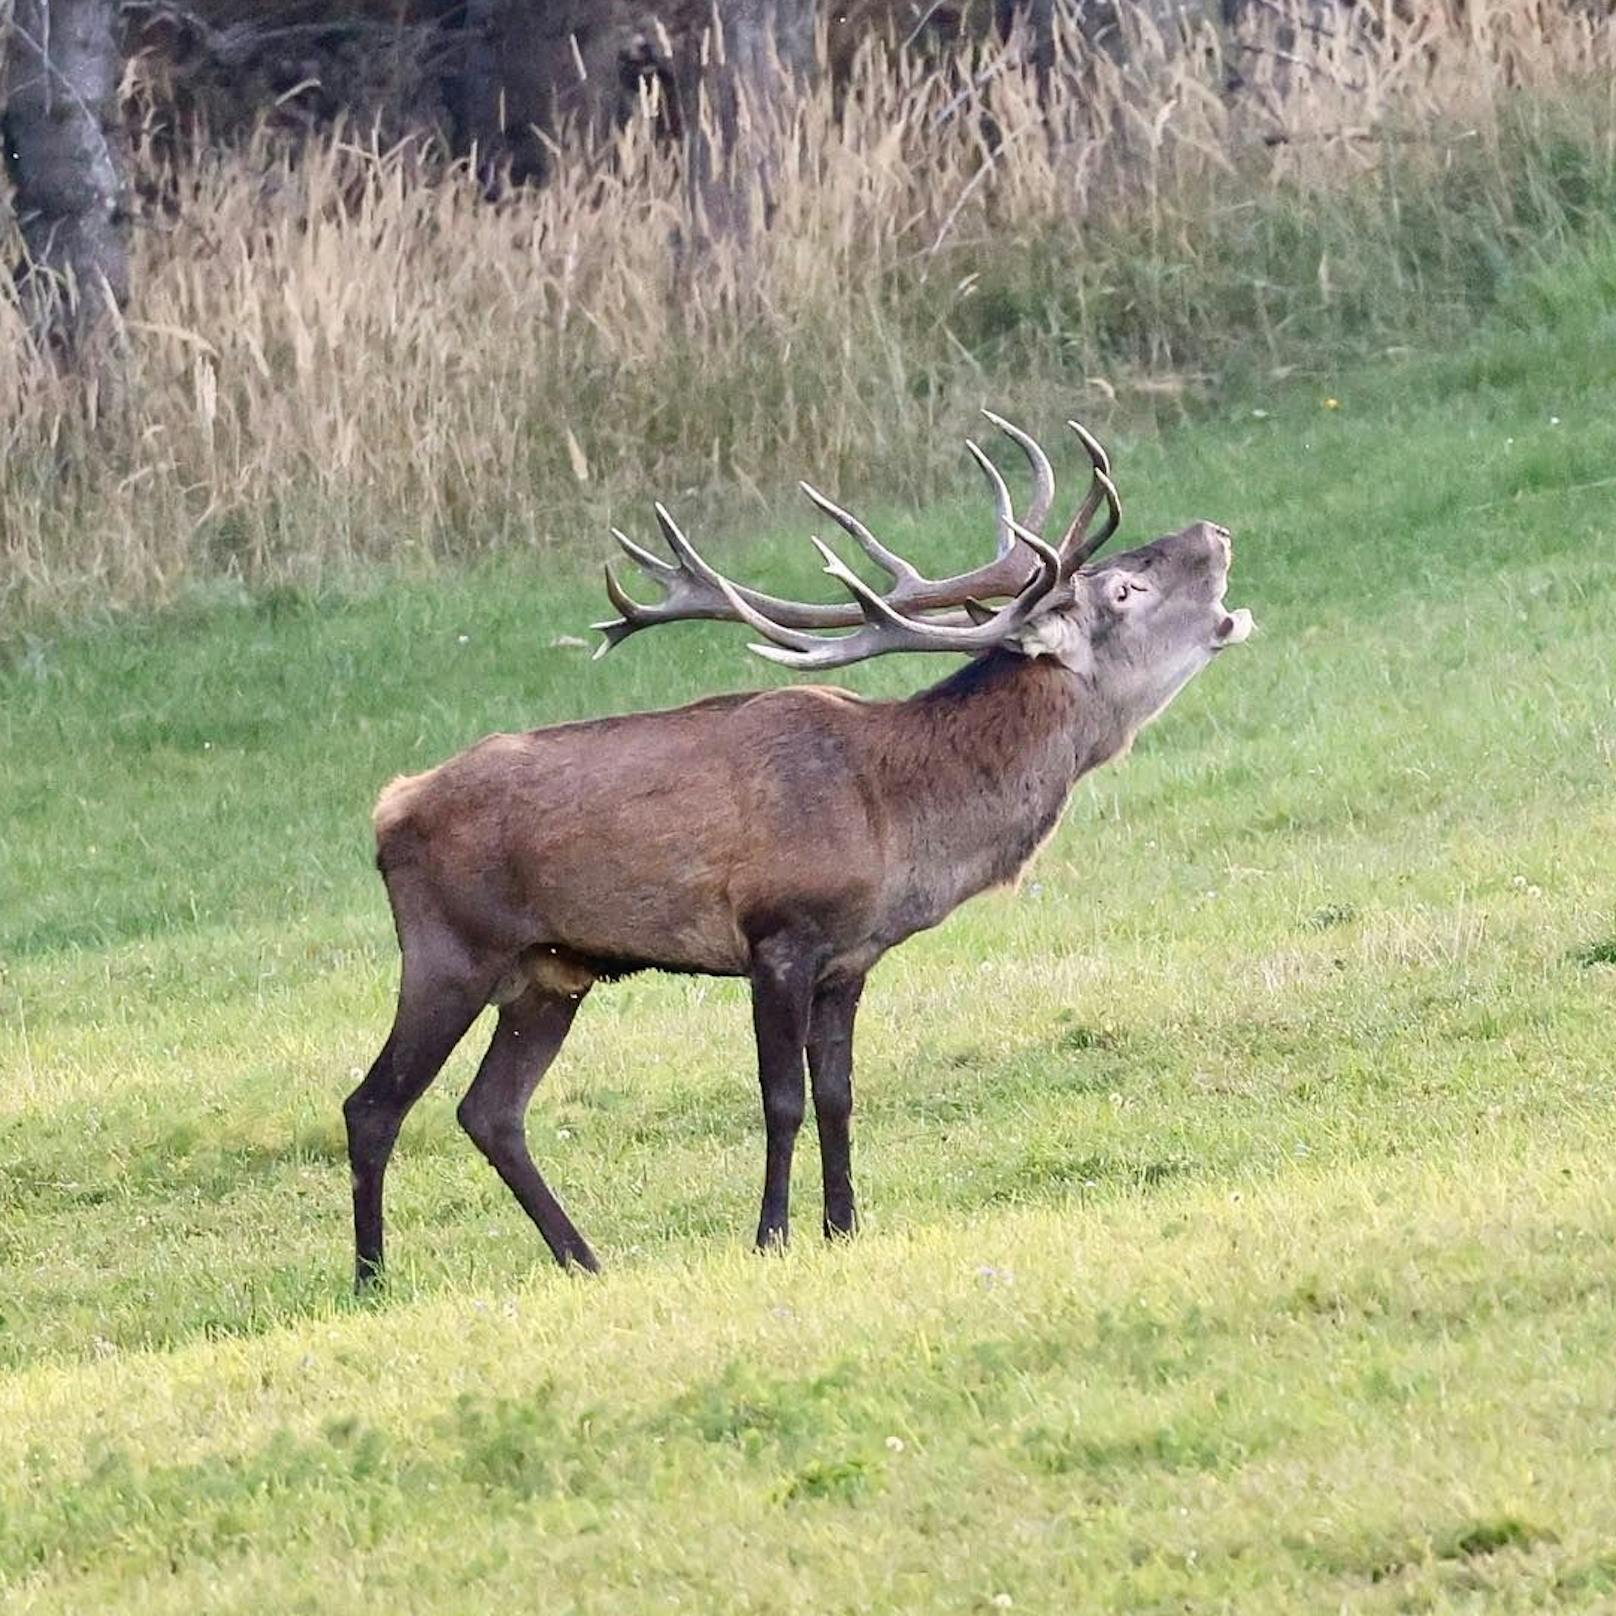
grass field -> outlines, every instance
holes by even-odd
[[[594,1284],[564,1277],[452,1119],[481,1038],[475,1034],[409,1121],[388,1183],[393,1284],[380,1302],[354,1302],[339,1103],[387,1029],[396,956],[367,832],[374,789],[485,732],[768,681],[734,629],[689,627],[640,638],[601,664],[558,639],[600,614],[594,580],[505,569],[332,596],[201,597],[162,618],[10,643],[0,711],[0,1592],[7,1611],[1508,1611],[1616,1604],[1616,370],[1616,251],[1545,270],[1460,354],[1407,356],[1242,397],[1167,436],[1112,443],[1135,537],[1206,514],[1238,530],[1234,589],[1264,632],[1199,679],[1121,767],[1091,778],[1021,893],[985,897],[877,971],[861,1024],[856,1161],[868,1232],[846,1248],[819,1245],[812,1129],[798,1158],[798,1244],[778,1260],[747,1253],[763,1158],[743,993],[735,984],[642,977],[595,995],[532,1112],[534,1150],[610,1269]],[[962,558],[984,530],[978,492],[888,527],[921,558]],[[898,658],[852,675],[870,693],[904,692],[940,669]],[[785,543],[743,557],[751,574],[806,585],[807,564]]]

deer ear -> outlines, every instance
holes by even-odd
[[[1006,644],[1032,659],[1047,655],[1075,672],[1087,672],[1093,663],[1087,635],[1082,627],[1067,611],[1052,611],[1040,615],[1007,638]]]

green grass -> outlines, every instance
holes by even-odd
[[[1135,536],[1205,514],[1237,528],[1236,588],[1264,631],[1193,685],[1122,766],[1092,778],[1020,894],[984,898],[880,967],[861,1022],[856,1164],[869,1229],[850,1247],[820,1247],[811,1129],[798,1159],[798,1245],[778,1261],[747,1254],[763,1154],[743,995],[735,984],[642,977],[595,994],[531,1114],[534,1149],[611,1270],[596,1284],[553,1273],[531,1228],[452,1122],[477,1034],[410,1118],[388,1184],[394,1284],[379,1304],[353,1302],[339,1103],[387,1028],[395,952],[367,833],[375,787],[491,729],[666,701],[773,675],[745,662],[738,630],[692,627],[643,637],[601,664],[555,640],[598,614],[594,582],[505,569],[339,595],[201,599],[163,618],[13,644],[0,700],[0,1589],[7,1610],[978,1611],[1601,1610],[1616,1602],[1616,1107],[1611,1084],[1616,1001],[1616,254],[1602,252],[1538,276],[1467,350],[1245,396],[1170,436],[1114,444]],[[982,530],[979,498],[886,525],[921,557],[960,557]],[[897,658],[851,675],[861,690],[901,692],[940,670]],[[806,583],[807,563],[785,546],[744,557],[756,575]]]

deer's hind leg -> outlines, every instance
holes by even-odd
[[[457,1110],[458,1120],[533,1221],[558,1263],[594,1272],[600,1267],[594,1254],[536,1168],[526,1140],[525,1117],[532,1095],[564,1042],[589,983],[581,974],[566,987],[535,979],[501,1007],[495,1033],[472,1084]]]
[[[431,932],[413,935],[404,953],[398,1004],[393,1027],[379,1055],[344,1105],[353,1190],[357,1289],[364,1289],[381,1274],[383,1255],[383,1186],[386,1169],[406,1114],[425,1091],[487,1002],[498,971],[468,955],[452,936]]]

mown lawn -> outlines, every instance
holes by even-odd
[[[690,627],[644,636],[600,664],[565,642],[599,612],[598,585],[548,558],[336,597],[208,598],[158,620],[9,640],[0,719],[0,1590],[7,1610],[1201,1611],[1609,1609],[1616,1600],[1616,343],[1616,253],[1545,271],[1469,351],[1275,385],[1164,436],[1112,439],[1133,536],[1208,515],[1238,530],[1233,602],[1254,608],[1262,635],[1218,661],[1118,767],[1091,778],[1021,893],[988,896],[882,964],[861,1022],[856,1162],[868,1232],[848,1248],[820,1247],[812,1129],[798,1158],[798,1245],[778,1260],[747,1254],[763,1155],[743,993],[735,984],[642,977],[595,994],[531,1115],[534,1149],[610,1270],[595,1284],[563,1277],[452,1118],[481,1040],[476,1033],[409,1121],[388,1184],[393,1285],[379,1303],[353,1302],[340,1102],[387,1029],[396,957],[367,831],[376,786],[485,732],[768,681],[733,628]],[[986,532],[978,496],[886,526],[920,557],[961,561]],[[807,587],[798,539],[730,557],[755,575]],[[940,669],[896,658],[849,676],[869,693],[901,693]]]

